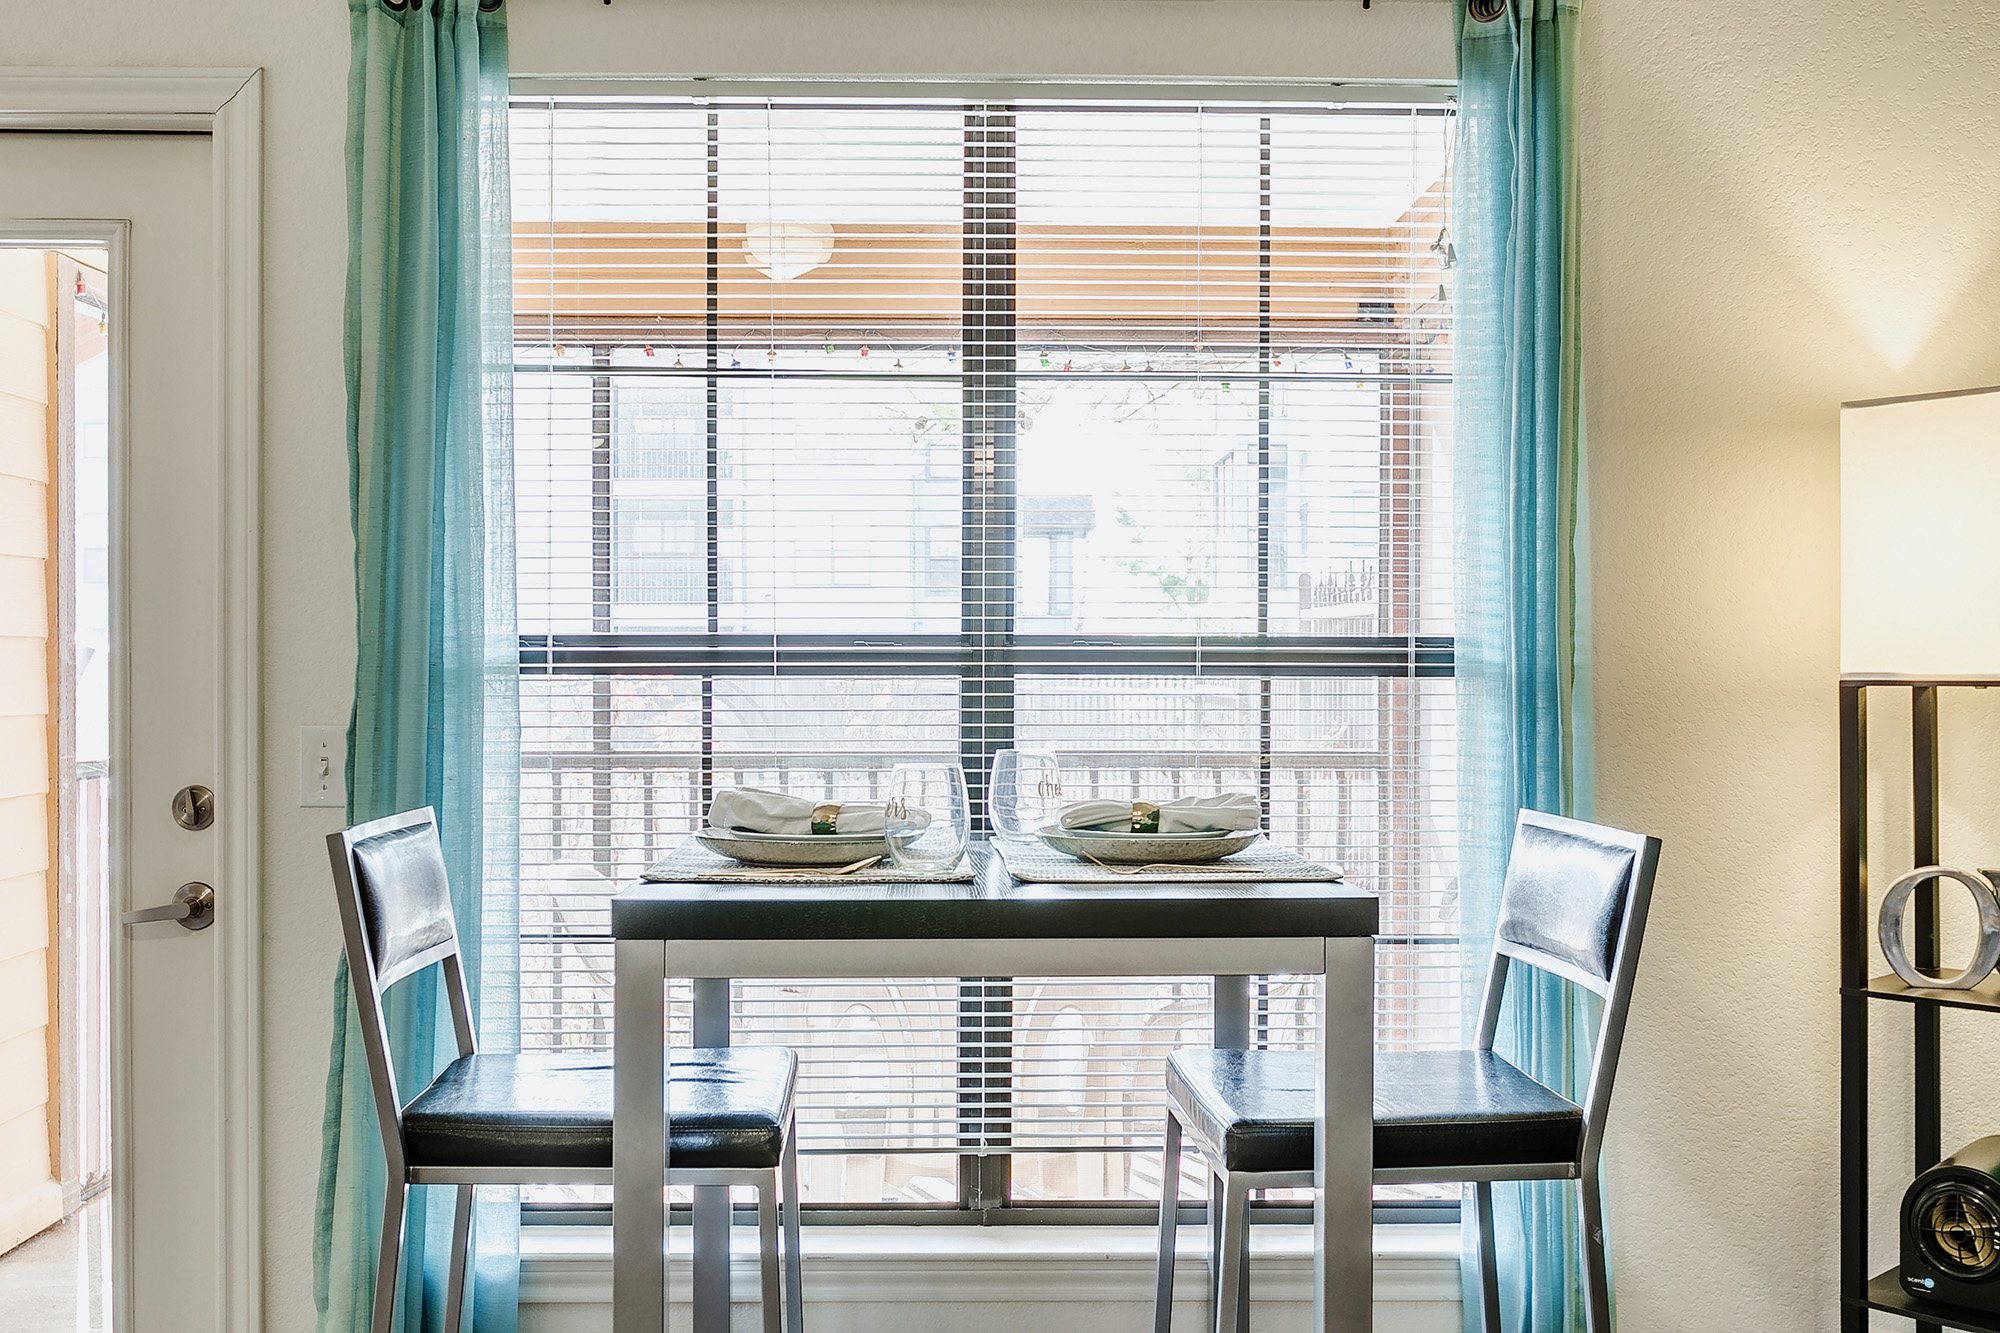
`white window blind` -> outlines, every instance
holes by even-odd
[[[1460,1039],[1451,622],[1449,109],[1445,107],[661,100],[640,103],[521,101],[513,109],[519,602],[523,697],[523,1040],[532,1046],[609,1044],[608,896],[695,827],[716,788],[752,784],[838,799],[872,799],[894,760],[935,755],[963,761],[978,801],[993,752],[1012,745],[1056,750],[1074,796],[1254,791],[1274,841],[1333,862],[1384,897],[1376,1021],[1383,1045],[1452,1045]],[[808,1199],[824,1202],[990,1203],[993,1168],[960,1169],[973,1156],[1002,1157],[1013,1203],[1140,1199],[1156,1191],[1159,1063],[1175,1044],[1209,1040],[1209,980],[952,979],[737,984],[736,1040],[782,1042],[801,1050]],[[1252,1016],[1260,1042],[1296,1042],[1310,986],[1273,977],[1258,981]]]

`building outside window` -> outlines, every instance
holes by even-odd
[[[1013,745],[1055,750],[1075,797],[1255,792],[1274,842],[1333,863],[1384,898],[1376,1034],[1385,1048],[1460,1044],[1451,596],[1449,106],[890,101],[796,100],[517,101],[514,110],[517,518],[522,689],[522,1042],[531,1047],[609,1047],[612,1013],[607,898],[697,826],[714,790],[749,784],[840,800],[872,800],[895,760],[937,756],[962,761],[978,799],[994,752]],[[1101,981],[1020,977],[737,983],[731,1006],[737,1039],[799,1048],[807,1202],[991,1218],[995,1209],[1115,1206],[1158,1197],[1159,1069],[1169,1049],[1210,1040],[1208,978]],[[1292,1045],[1309,1024],[1309,979],[1253,981],[1253,1038]],[[676,1040],[687,1041],[688,994],[674,994]]]

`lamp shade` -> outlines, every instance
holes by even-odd
[[[2000,386],[1950,393],[1845,404],[1841,412],[1841,671],[1846,677],[1945,681],[2000,678]]]

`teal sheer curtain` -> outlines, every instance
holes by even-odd
[[[515,637],[510,369],[512,348],[504,17],[471,0],[350,0],[352,48],[347,148],[349,253],[345,340],[358,654],[346,773],[350,823],[429,805],[436,811],[483,1049],[511,1050],[518,1041],[518,645]],[[366,1063],[344,963],[337,968],[315,1237],[315,1293],[321,1333],[356,1333],[369,1328],[385,1173]],[[517,1327],[518,1191],[481,1188],[477,1195],[467,1328],[506,1333]],[[450,1187],[412,1187],[406,1217],[400,1331],[441,1329],[453,1198]],[[391,988],[386,1010],[405,1094],[423,1086],[456,1051],[436,968]]]
[[[1461,778],[1461,906],[1468,1012],[1476,1014],[1515,814],[1522,808],[1589,817],[1587,534],[1578,315],[1575,69],[1581,0],[1458,0],[1459,107],[1454,182],[1454,231],[1458,256],[1454,483],[1459,515],[1457,660]],[[1584,1328],[1575,1188],[1567,1182],[1495,1186],[1503,1317],[1509,1330],[1544,1333]],[[1545,1083],[1576,1097],[1587,1071],[1598,1002],[1585,991],[1516,970],[1495,1046]],[[1467,1291],[1467,1326],[1477,1326],[1478,1299]]]

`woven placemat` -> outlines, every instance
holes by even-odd
[[[1129,883],[1153,880],[1186,883],[1265,881],[1330,881],[1342,879],[1345,872],[1339,866],[1306,859],[1261,839],[1242,851],[1214,862],[1110,868],[1114,864],[1086,861],[1055,850],[1038,841],[995,839],[992,845],[1010,875],[1017,881],[1043,883]]]
[[[647,868],[640,877],[647,882],[767,882],[806,885],[928,883],[970,883],[975,877],[969,861],[962,857],[956,870],[947,873],[905,871],[881,864],[847,874],[832,874],[815,870],[756,866],[741,863],[705,847],[690,836],[670,853]]]

